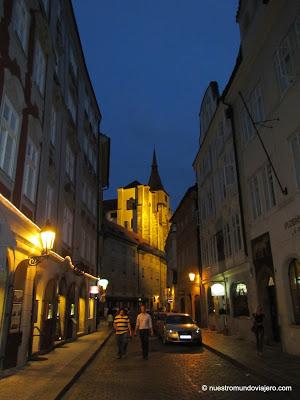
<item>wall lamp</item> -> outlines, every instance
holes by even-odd
[[[42,262],[43,260],[49,256],[49,252],[53,249],[56,233],[54,228],[50,223],[48,220],[45,226],[41,231],[40,233],[40,237],[42,244],[42,255],[38,256],[33,255],[28,258],[28,265],[31,266],[35,266]]]

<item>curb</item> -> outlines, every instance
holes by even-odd
[[[111,331],[96,350],[95,351],[89,358],[80,368],[70,380],[59,392],[55,397],[54,400],[61,400],[62,398],[72,386],[75,382],[83,373],[91,362],[95,359],[98,354],[109,340],[113,333],[113,331]]]
[[[232,364],[236,367],[245,371],[251,374],[256,377],[266,381],[269,384],[273,386],[279,386],[278,381],[275,381],[273,377],[272,379],[270,376],[265,375],[250,367],[240,362],[228,355],[218,350],[203,342],[202,345],[207,349],[217,355],[226,360]],[[293,391],[296,391],[296,394],[299,387],[294,384],[285,380],[283,383],[282,381],[280,386],[292,386]],[[293,399],[293,392],[281,392],[283,393],[287,396],[291,396]]]

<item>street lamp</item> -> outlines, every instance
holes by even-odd
[[[42,244],[42,255],[38,256],[30,256],[28,259],[28,264],[31,266],[35,266],[42,262],[43,259],[49,256],[49,252],[53,249],[56,233],[54,228],[50,223],[48,220],[45,226],[41,231],[40,233],[40,237]]]
[[[98,282],[98,286],[101,286],[103,289],[105,291],[109,283],[110,282],[106,279],[102,278],[103,279],[99,279]]]
[[[192,272],[189,273],[189,278],[191,282],[194,282],[195,280],[196,274]]]

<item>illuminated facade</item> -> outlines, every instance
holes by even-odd
[[[118,199],[104,201],[104,209],[106,220],[104,224],[104,248],[103,273],[111,282],[107,292],[108,299],[111,303],[128,304],[134,306],[138,303],[138,299],[147,303],[149,307],[159,308],[166,304],[166,264],[164,248],[169,229],[169,222],[171,215],[169,203],[169,197],[164,188],[159,175],[156,156],[154,151],[151,173],[147,186],[135,181],[124,187],[118,189]]]
[[[89,288],[98,276],[99,256],[101,245],[98,241],[102,188],[107,182],[105,175],[109,139],[98,132],[101,115],[85,63],[71,2],[67,1],[5,0],[0,2],[0,22],[1,30],[0,53],[0,237],[0,369],[24,365],[32,353],[49,351],[60,341],[93,331],[96,327],[95,305],[89,294]],[[56,236],[54,251],[38,265],[30,265],[29,256],[40,255],[42,251],[39,234],[48,219],[55,228]]]

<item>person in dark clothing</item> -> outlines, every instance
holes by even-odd
[[[254,324],[252,329],[255,334],[256,338],[256,344],[258,356],[263,354],[264,332],[264,325],[263,325],[265,314],[264,316],[263,310],[261,306],[258,306],[256,311],[253,315]]]

